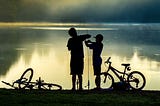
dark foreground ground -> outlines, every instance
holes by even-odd
[[[20,90],[4,89],[0,89],[0,106],[11,106],[9,105],[19,106],[23,105],[24,106],[62,106],[60,105],[69,106],[89,106],[87,105],[94,106],[149,106],[153,105],[156,106],[160,106],[160,91],[86,91],[71,91],[67,90],[57,91],[51,91],[31,90]]]

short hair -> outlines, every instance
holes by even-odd
[[[100,40],[101,42],[103,39],[103,35],[101,34],[97,34],[95,38]]]
[[[78,35],[77,34],[76,29],[73,27],[69,29],[68,34],[72,36]]]

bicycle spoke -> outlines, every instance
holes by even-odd
[[[43,84],[42,82],[42,89],[49,90],[61,90],[63,88],[61,86],[57,84],[45,83]]]
[[[137,71],[132,71],[134,72],[131,72],[127,79],[127,80],[129,84],[132,89],[140,90],[144,88],[146,82],[145,78],[143,74]]]
[[[109,74],[108,73],[106,74],[102,74],[101,77],[101,88],[104,89],[108,89],[112,88],[113,83],[114,81],[113,77]]]

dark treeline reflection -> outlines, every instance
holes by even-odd
[[[116,30],[110,31],[91,31],[92,34],[95,35],[98,33],[102,33],[104,36],[104,46],[103,55],[107,55],[114,54],[121,57],[125,57],[130,58],[133,56],[134,52],[137,52],[139,57],[142,58],[147,58],[150,60],[154,60],[160,62],[160,35],[160,25],[158,24],[121,24],[117,25],[111,25],[108,27],[112,28],[116,28]]]
[[[4,28],[0,29],[0,66],[1,64],[0,73],[1,75],[5,75],[7,70],[9,70],[10,66],[16,62],[14,61],[17,61],[19,54],[18,56],[18,51],[15,50],[16,46],[20,44],[22,41],[19,36],[21,36],[18,34],[20,33],[15,30],[17,29],[11,29],[5,28],[3,29]]]
[[[32,53],[33,53],[35,49],[39,49],[38,50],[39,55],[43,55],[41,48],[37,47],[36,46],[35,48],[36,44],[41,44],[39,43],[46,44],[50,42],[54,42],[52,43],[55,44],[57,43],[55,41],[51,39],[47,40],[47,38],[51,38],[51,36],[54,36],[54,32],[50,31],[26,29],[14,28],[1,28],[0,31],[0,75],[5,75],[12,65],[16,63],[20,57],[21,53],[26,54],[25,59],[25,61],[29,63],[29,62],[32,57]],[[46,55],[49,51],[49,48],[43,48]],[[51,34],[47,34],[50,32],[51,32]],[[58,38],[61,39],[61,37]],[[55,40],[57,40],[56,38]]]

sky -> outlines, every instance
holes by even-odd
[[[160,11],[159,13],[160,7],[160,0],[0,0],[0,22],[114,22],[112,23],[121,22],[149,22],[151,23],[156,22],[156,23],[160,22]]]

